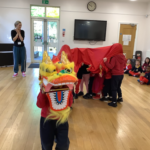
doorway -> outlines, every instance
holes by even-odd
[[[31,59],[32,63],[38,63],[42,61],[44,51],[47,51],[49,56],[50,56],[52,60],[53,55],[57,55],[57,54],[59,50],[59,27],[60,11],[59,7],[54,7],[36,6],[31,6],[31,26],[32,30],[31,35]]]
[[[59,21],[57,20],[39,19],[32,19],[32,35],[33,51],[34,55],[33,56],[33,62],[40,62],[42,59],[44,50],[45,51],[47,51],[49,56],[50,56],[52,59],[53,55],[57,55],[58,47],[58,29]]]
[[[119,43],[122,44],[123,48],[123,52],[125,53],[127,59],[132,59],[134,54],[133,55],[135,48],[135,44],[136,34],[137,28],[137,24],[120,24],[119,39]]]

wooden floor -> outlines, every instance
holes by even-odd
[[[78,99],[73,106],[73,111],[69,119],[70,129],[69,135],[70,139],[70,150],[150,150],[150,86],[145,85],[141,85],[137,82],[137,78],[125,76],[122,87],[123,92],[124,104],[119,104],[117,108],[108,107],[107,103],[96,100],[85,100],[81,98]],[[0,68],[0,150],[41,150],[40,142],[39,127],[40,113],[40,109],[36,107],[36,99],[39,92],[38,77],[39,69],[27,69],[27,77],[23,78],[20,73],[16,79],[12,79],[13,70],[12,66],[7,68]]]

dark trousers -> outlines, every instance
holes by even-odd
[[[123,73],[128,74],[129,74],[129,70],[127,70]]]
[[[13,48],[13,52],[14,64],[14,72],[17,73],[18,73],[19,69],[19,63],[21,63],[21,72],[25,72],[26,70],[26,51],[24,46],[22,47],[18,47],[14,46]]]
[[[51,120],[44,122],[45,120],[45,118],[41,117],[40,124],[40,134],[41,138],[42,150],[52,150],[52,149],[54,142],[54,137],[56,137],[57,143],[56,148],[54,149],[59,150],[68,150],[69,148],[69,142],[70,144],[68,136],[69,127],[68,122],[67,122],[63,124],[58,125],[60,126],[56,126],[56,124],[57,120]]]
[[[122,97],[122,95],[121,86],[124,75],[113,75],[111,80],[111,84],[112,96],[112,100],[113,102],[117,102],[117,94],[118,92],[118,97]]]
[[[109,97],[112,96],[111,91],[111,79],[106,79],[105,78],[104,83],[103,93],[105,97],[109,94]]]
[[[92,90],[92,88],[94,80],[95,77],[90,77],[89,81],[88,90],[89,92],[87,93],[92,94],[93,93]]]

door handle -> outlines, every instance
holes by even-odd
[[[48,45],[48,43],[49,42],[46,41],[42,42],[42,45]]]

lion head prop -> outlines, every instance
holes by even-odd
[[[63,50],[62,52],[60,61],[58,58],[57,61],[53,62],[46,52],[44,52],[43,57],[42,63],[40,64],[39,79],[41,81],[40,84],[42,83],[43,87],[43,90],[46,94],[49,100],[50,106],[50,113],[46,119],[58,119],[57,123],[59,124],[63,123],[67,121],[71,110],[69,106],[69,101],[70,95],[73,89],[75,81],[76,83],[77,81],[76,73],[74,71],[74,62],[70,62],[67,57],[66,53]]]

